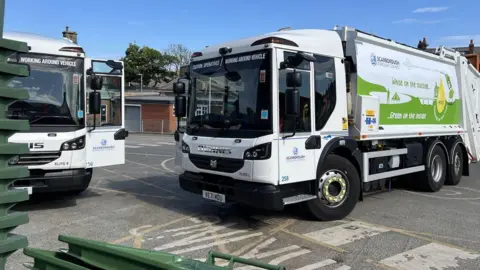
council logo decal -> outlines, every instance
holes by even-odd
[[[93,146],[93,151],[110,151],[114,149],[116,147],[113,145],[108,145],[108,141],[106,139],[102,139],[100,142],[100,146]]]
[[[370,57],[371,63],[373,66],[376,66],[377,62],[377,59],[375,54],[373,52]]]

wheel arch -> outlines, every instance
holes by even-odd
[[[318,161],[317,168],[317,180],[320,176],[320,172],[321,166],[323,162],[329,154],[334,154],[345,158],[353,164],[357,171],[360,181],[360,186],[362,183],[362,177],[361,171],[362,157],[360,149],[358,147],[357,141],[352,138],[346,137],[336,137],[329,141],[324,147],[320,157]],[[363,200],[363,192],[360,188],[360,200]]]
[[[468,154],[467,149],[461,137],[460,136],[456,136],[451,138],[445,142],[446,146],[449,150],[449,158],[448,160],[449,164],[453,164],[454,155],[453,155],[455,147],[458,145],[461,147],[463,155],[463,171],[462,175],[465,176],[469,176],[469,158]]]
[[[445,144],[440,138],[433,137],[429,139],[428,139],[425,145],[426,153],[426,154],[424,158],[424,164],[426,169],[428,168],[429,170],[430,166],[430,163],[428,162],[435,146],[440,145],[446,157],[447,163],[451,164],[450,163],[450,157],[449,152],[446,145]]]

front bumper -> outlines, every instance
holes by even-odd
[[[58,170],[55,171],[51,170],[40,170],[34,169],[30,171],[30,176],[25,178],[17,179],[12,185],[12,187],[32,187],[32,193],[38,193],[67,191],[78,190],[87,188],[89,186],[92,176],[92,169],[80,169]]]
[[[257,183],[244,181],[218,175],[205,174],[201,173],[184,172],[179,177],[180,186],[183,190],[197,194],[202,194],[202,190],[224,194],[228,202],[235,202],[267,210],[283,210],[284,206],[283,199],[295,195],[304,193],[310,189],[308,182],[305,182],[296,184],[276,186],[271,184]]]

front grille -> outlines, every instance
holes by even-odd
[[[31,153],[19,155],[19,157],[18,161],[14,164],[10,164],[10,166],[35,166],[44,165],[49,163],[57,159],[61,156],[61,152],[29,152]]]
[[[206,156],[200,155],[190,154],[189,157],[190,161],[198,168],[208,170],[223,172],[229,173],[233,173],[243,168],[244,164],[244,160],[242,159],[223,158],[219,157]],[[216,160],[216,168],[212,168],[211,164],[211,160]]]

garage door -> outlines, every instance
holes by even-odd
[[[131,132],[141,132],[141,107],[139,106],[130,106],[126,105],[125,124],[127,130]]]

